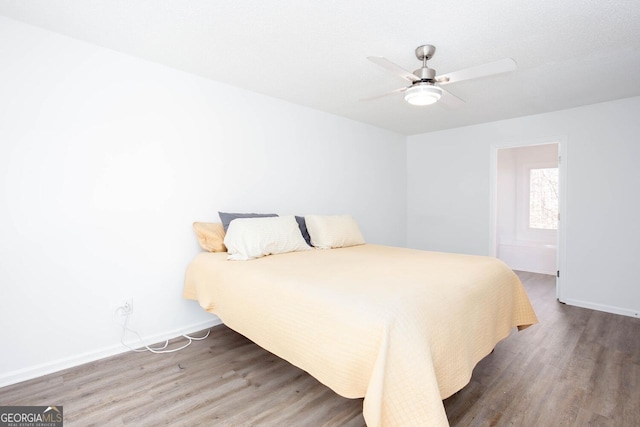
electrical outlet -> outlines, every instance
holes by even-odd
[[[133,298],[128,298],[124,300],[123,300],[122,304],[118,307],[118,313],[122,316],[127,316],[132,314],[133,312]]]

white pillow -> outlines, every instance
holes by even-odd
[[[230,222],[223,242],[227,248],[228,255],[227,259],[234,260],[249,260],[268,255],[298,251],[311,250],[304,240],[294,216],[250,218],[237,218]]]
[[[366,244],[355,219],[350,215],[335,215],[331,216],[311,215],[307,215],[305,218],[306,225],[311,238],[312,245],[318,248],[325,249],[345,247]]]

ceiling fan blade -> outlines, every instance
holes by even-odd
[[[392,73],[409,81],[414,82],[420,80],[417,76],[394,63],[383,57],[371,56],[367,57],[367,59],[376,64],[386,69]]]
[[[455,108],[460,107],[465,104],[465,101],[448,91],[444,89],[440,88],[442,91],[442,95],[440,101],[439,99],[439,104],[442,104],[450,108]]]
[[[513,59],[509,58],[504,59],[489,63],[472,67],[454,72],[441,75],[436,77],[436,81],[441,85],[492,75],[512,71],[516,69],[517,65]]]
[[[381,98],[400,93],[404,92],[408,89],[405,87],[397,89],[385,93],[383,94],[365,98],[360,99],[360,101],[368,101],[377,99]]]

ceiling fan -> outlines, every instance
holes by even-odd
[[[427,60],[431,59],[435,53],[436,48],[431,45],[422,45],[415,49],[416,56],[422,63],[422,67],[412,73],[383,57],[371,56],[366,58],[396,75],[407,80],[411,83],[409,86],[397,89],[384,94],[364,99],[369,100],[404,92],[405,101],[412,105],[421,106],[433,104],[440,100],[449,106],[454,107],[464,104],[463,100],[440,87],[447,84],[493,75],[515,70],[517,65],[513,59],[507,58],[493,62],[468,68],[447,74],[437,75],[435,70],[427,66]]]

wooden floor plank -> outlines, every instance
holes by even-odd
[[[157,425],[280,426],[363,427],[362,399],[343,399],[303,371],[268,352],[224,326],[217,326],[206,340],[195,342],[185,350],[173,354],[127,353],[0,389],[0,405],[48,405],[54,403],[64,405],[65,426],[153,426]],[[555,277],[519,272],[541,323],[521,332],[515,332],[496,346],[494,352],[476,365],[470,384],[443,402],[452,427],[487,426],[640,426],[640,319],[620,316],[560,304],[555,299]]]

